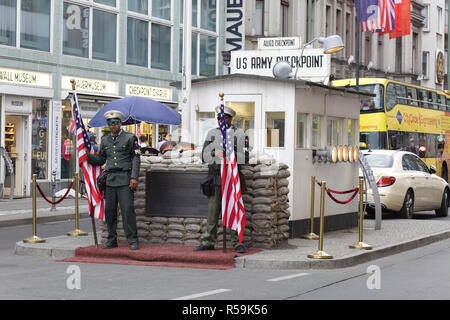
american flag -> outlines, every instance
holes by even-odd
[[[361,30],[362,32],[371,31],[372,33],[377,32],[383,32],[381,33],[390,32],[395,30],[395,23],[396,19],[395,10],[395,3],[402,0],[360,0],[360,14]]]
[[[73,94],[74,100],[74,108],[75,112],[77,136],[77,146],[79,154],[79,164],[82,169],[85,183],[89,207],[91,212],[91,203],[94,210],[94,217],[98,219],[104,220],[104,208],[105,206],[103,197],[97,186],[97,177],[101,174],[102,170],[100,166],[94,166],[88,163],[87,149],[91,154],[95,153],[93,147],[89,140],[88,136],[79,112],[76,93]]]
[[[364,32],[369,31],[374,32],[378,30],[381,30],[382,26],[381,22],[380,5],[380,0],[360,0],[359,5],[360,3],[360,13],[361,31]]]
[[[221,168],[222,205],[222,224],[233,230],[237,231],[239,238],[239,242],[242,243],[243,239],[244,230],[246,222],[245,210],[242,198],[240,183],[237,164],[234,148],[234,143],[230,134],[232,129],[227,130],[227,126],[225,118],[224,107],[223,103],[221,103],[220,110],[220,128],[222,136],[222,144],[223,150],[226,150],[226,159],[224,159]]]

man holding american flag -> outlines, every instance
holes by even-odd
[[[213,177],[215,189],[214,194],[208,197],[208,209],[207,226],[206,231],[202,238],[202,244],[194,249],[196,251],[213,250],[217,239],[217,226],[220,214],[222,211],[222,217],[223,225],[231,229],[231,243],[237,253],[244,253],[245,249],[242,243],[246,219],[242,197],[241,182],[244,183],[244,176],[239,177],[239,169],[242,164],[247,164],[249,160],[248,143],[248,136],[243,130],[239,129],[232,125],[232,120],[236,113],[235,111],[222,103],[216,110],[219,127],[209,131],[202,150],[202,161],[208,164],[208,175]]]

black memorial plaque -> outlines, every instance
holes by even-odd
[[[203,218],[207,217],[208,205],[208,198],[201,192],[200,187],[201,182],[206,178],[207,173],[147,172],[146,181],[146,198],[147,216],[174,217],[188,217]]]

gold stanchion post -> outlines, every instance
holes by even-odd
[[[359,184],[360,197],[359,206],[359,241],[357,244],[351,245],[348,247],[351,248],[356,249],[371,250],[372,246],[367,244],[363,242],[363,220],[364,216],[363,207],[363,199],[364,179],[360,177]]]
[[[76,226],[75,230],[67,233],[68,236],[87,236],[88,234],[89,233],[80,230],[79,227],[79,178],[78,173],[75,173],[74,176],[75,182],[74,180],[75,186],[75,220]]]
[[[326,182],[322,180],[321,185],[321,193],[320,214],[320,223],[319,244],[319,248],[317,252],[316,253],[308,254],[307,258],[318,259],[331,259],[334,257],[330,255],[323,251],[323,245],[324,223],[324,212],[325,202]]]
[[[32,201],[33,222],[33,236],[29,238],[23,240],[24,243],[42,243],[46,242],[46,239],[42,239],[37,236],[37,206],[36,199],[37,181],[36,183],[37,175],[35,174],[34,173],[32,178],[33,180]]]
[[[310,214],[310,233],[306,235],[302,236],[302,238],[312,240],[317,240],[320,238],[314,232],[314,216],[315,190],[316,177],[311,175],[311,195]]]

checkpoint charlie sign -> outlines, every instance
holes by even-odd
[[[294,73],[297,66],[300,67],[296,77],[311,81],[321,82],[329,76],[331,68],[331,59],[330,55],[324,54],[324,49],[305,49],[300,62],[301,50],[266,50],[244,51],[231,51],[231,74],[246,74],[273,77],[272,69],[277,62],[282,61],[288,62],[291,66]]]

